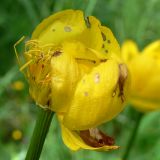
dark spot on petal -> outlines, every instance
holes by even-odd
[[[125,82],[127,78],[128,74],[128,72],[127,68],[125,64],[119,64],[119,76],[117,84],[113,92],[112,96],[113,98],[116,94],[117,89],[119,86],[119,92],[118,97],[122,97],[121,98],[122,103],[123,103],[125,99],[124,94],[124,88]]]
[[[101,59],[100,62],[106,62],[108,60],[106,59]]]
[[[88,92],[84,92],[84,96],[88,97],[86,96],[88,96]]]
[[[105,50],[106,53],[108,53],[108,50]]]
[[[65,26],[64,29],[65,32],[71,32],[72,30],[70,26]]]
[[[85,79],[84,80],[83,78],[82,83],[85,83]]]
[[[96,73],[94,77],[94,81],[95,83],[99,83],[100,81],[100,74],[98,73]]]
[[[102,47],[103,48],[106,46],[103,44]]]
[[[118,82],[119,86],[119,95],[117,96],[121,97],[122,103],[124,102],[124,95],[123,90],[124,92],[123,88],[124,90],[124,85],[128,75],[128,71],[126,65],[124,64],[119,64],[119,78]]]
[[[35,82],[35,76],[34,76],[32,78]]]
[[[60,56],[62,53],[62,52],[57,50],[57,52],[56,50],[53,54],[54,57]]]
[[[95,64],[97,62],[94,60],[87,59],[79,58],[75,58],[76,60],[81,61],[87,61]]]
[[[44,64],[42,64],[42,70],[44,68]]]
[[[110,44],[112,42],[109,40],[106,41]]]
[[[55,32],[56,31],[53,27],[52,31]]]
[[[102,31],[101,34],[104,42],[105,40],[106,42],[106,36]]]
[[[46,104],[48,106],[50,106],[51,102],[51,100],[49,99]]]

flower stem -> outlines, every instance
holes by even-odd
[[[49,110],[45,110],[39,107],[38,106],[39,110],[38,116],[36,122],[36,123],[31,140],[27,153],[25,160],[38,160],[40,156],[45,140],[47,134],[53,117],[54,114],[55,113]]]
[[[86,17],[91,15],[96,5],[97,1],[98,0],[88,0],[88,4],[85,10],[85,15]]]
[[[137,118],[136,118],[134,127],[130,137],[125,151],[123,157],[122,155],[123,159],[122,157],[123,160],[128,160],[129,155],[133,145],[136,137],[137,135],[138,130],[140,125],[140,123],[144,114],[140,112],[135,111],[137,112],[136,115],[137,113]]]

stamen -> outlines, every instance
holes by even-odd
[[[46,44],[40,47],[43,49],[46,48],[50,48],[55,47],[55,44],[53,43],[48,43],[50,44]]]
[[[39,41],[37,40],[30,40],[26,42],[25,43],[25,50],[26,52],[32,48],[36,46],[38,48]]]
[[[24,70],[27,66],[33,62],[33,60],[31,60],[29,61],[23,65],[20,69],[20,71]]]
[[[14,45],[14,49],[17,60],[19,65],[21,65],[20,59],[19,58],[17,48],[16,50],[17,45],[19,45],[25,38],[25,36],[21,37]]]

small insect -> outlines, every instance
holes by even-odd
[[[54,52],[52,56],[56,57],[61,55],[62,53],[63,52],[58,50]]]

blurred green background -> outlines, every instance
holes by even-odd
[[[13,46],[24,34],[28,38],[30,37],[33,30],[42,19],[57,11],[71,8],[74,9],[80,9],[84,11],[86,15],[94,15],[101,21],[103,25],[110,27],[121,45],[125,39],[131,39],[138,43],[141,50],[144,46],[160,37],[160,0],[99,0],[13,0],[1,0],[0,7],[0,160],[23,160],[27,150],[35,122],[37,112],[37,108],[30,98],[28,91],[27,83],[23,75],[18,70],[18,66],[14,52]],[[62,143],[60,128],[55,116],[46,140],[42,154],[40,159],[43,160],[98,160],[122,160],[121,156],[123,155],[126,145],[134,126],[137,115],[133,108],[127,107],[117,118],[106,124],[101,127],[110,135],[114,136],[117,144],[122,147],[118,150],[107,152],[98,152],[83,150],[76,152],[71,151]],[[128,160],[160,160],[160,112],[153,112],[145,115],[141,121],[137,136]],[[22,47],[21,44],[18,48],[20,53]]]

